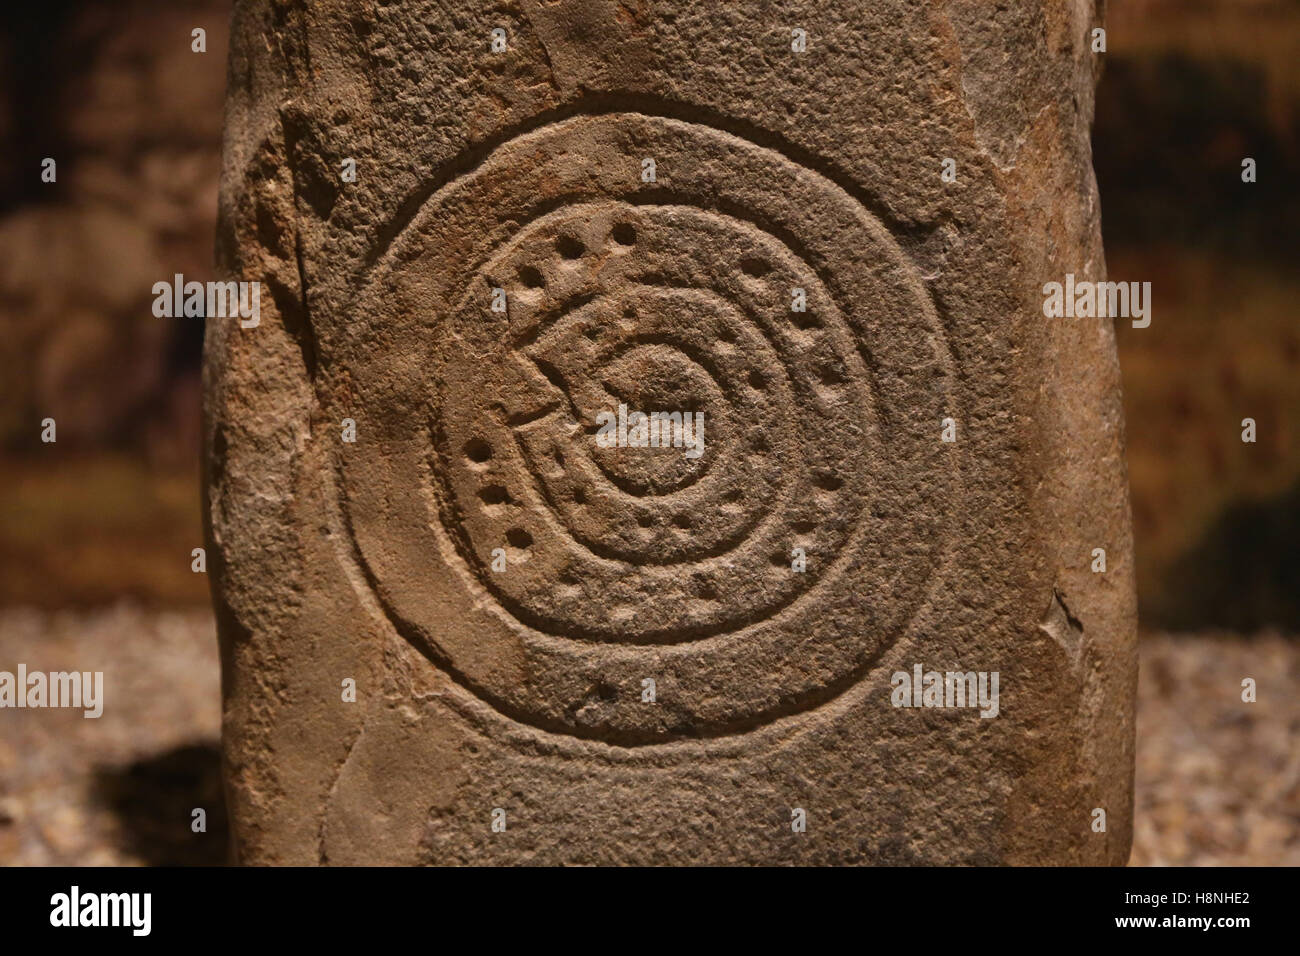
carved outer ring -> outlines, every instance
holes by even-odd
[[[906,628],[940,562],[957,472],[937,435],[942,417],[959,414],[951,394],[954,379],[940,321],[915,268],[881,222],[845,189],[778,152],[707,126],[635,112],[576,117],[543,126],[497,147],[479,166],[435,192],[365,276],[338,358],[354,390],[352,412],[363,440],[339,452],[344,514],[368,582],[394,626],[459,684],[508,717],[544,730],[630,746],[741,732],[824,703],[856,684]],[[524,225],[558,208],[612,198],[634,203],[691,205],[748,221],[796,252],[828,289],[854,336],[869,378],[877,418],[864,422],[862,467],[868,474],[872,497],[841,554],[817,557],[833,565],[811,589],[774,616],[730,632],[670,645],[614,646],[541,633],[518,621],[482,588],[441,523],[429,423],[437,420],[436,350],[456,347],[440,339],[450,312],[496,250]],[[638,176],[643,156],[655,157],[659,181],[645,185]],[[656,678],[659,704],[640,703],[641,679]]]

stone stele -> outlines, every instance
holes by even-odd
[[[1097,12],[1093,2],[741,2],[240,0],[233,17],[218,256],[225,279],[260,283],[260,322],[207,321],[205,506],[224,667],[224,746],[237,860],[255,864],[1124,864],[1130,851],[1136,608],[1113,319],[1044,317],[1044,283],[1105,279],[1097,192],[1090,162]],[[619,409],[703,415],[698,447],[637,447],[636,417],[612,446],[596,424]],[[998,678],[996,714],[947,693],[947,672]],[[900,682],[934,670],[945,687],[900,698]]]

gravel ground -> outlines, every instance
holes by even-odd
[[[0,864],[144,865],[224,862],[226,829],[220,786],[218,739],[220,734],[219,669],[213,620],[210,611],[146,612],[129,604],[91,612],[0,611],[0,669],[14,672],[20,661],[33,671],[104,671],[104,711],[99,719],[86,719],[79,709],[0,710]],[[207,833],[191,832],[191,810],[202,807],[207,811]]]
[[[219,674],[212,617],[206,610],[155,612],[124,604],[90,613],[0,609],[0,670],[15,670],[20,661],[33,670],[103,670],[105,687],[104,716],[91,720],[72,710],[0,710],[0,865],[84,865],[219,864],[225,859],[227,835],[219,775]],[[1231,635],[1155,635],[1143,639],[1141,661],[1134,865],[1300,865],[1300,641],[1269,634],[1247,639]],[[1248,676],[1257,681],[1257,703],[1241,702],[1241,681]],[[206,810],[207,832],[191,832],[193,809]]]
[[[1267,634],[1247,639],[1233,635],[1158,635],[1145,638],[1141,647],[1137,749],[1135,835],[1130,865],[1300,865],[1300,640]],[[1244,678],[1256,681],[1257,702],[1242,702]]]

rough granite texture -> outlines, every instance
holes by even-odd
[[[1087,42],[1101,12],[1090,2],[790,2],[277,2],[246,0],[234,10],[218,255],[225,276],[263,283],[261,325],[211,320],[206,345],[206,511],[223,662],[224,750],[237,859],[254,864],[854,863],[1124,864],[1130,850],[1136,662],[1132,552],[1113,326],[1108,320],[1043,318],[1043,282],[1105,277],[1089,139],[1097,61]],[[618,406],[704,412],[706,451],[597,447],[594,415]],[[1000,713],[892,707],[890,675],[914,667],[1000,673]],[[940,442],[942,419],[957,420],[958,441]],[[1095,547],[1107,549],[1107,573],[1089,570]],[[807,51],[791,50],[792,29],[807,30]],[[791,311],[793,288],[806,291],[807,312]],[[807,571],[791,570],[792,548],[805,549]],[[956,182],[941,180],[943,159],[956,160]]]

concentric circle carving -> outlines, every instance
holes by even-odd
[[[340,358],[353,391],[360,441],[340,452],[345,513],[370,582],[399,629],[468,689],[507,715],[545,729],[631,744],[736,731],[813,706],[853,684],[907,624],[938,562],[954,473],[938,440],[940,419],[953,413],[941,327],[916,270],[883,224],[844,188],[777,151],[707,126],[637,113],[608,113],[551,123],[501,145],[470,171],[433,192],[367,274]],[[619,408],[703,418],[702,446],[604,447],[597,439],[599,415]],[[642,679],[656,680],[658,702],[641,701]],[[655,182],[640,176],[647,156],[655,160]]]

